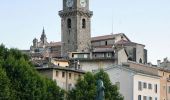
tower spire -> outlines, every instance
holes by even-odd
[[[43,44],[47,42],[47,37],[46,36],[44,26],[43,29],[42,34],[40,39],[43,43]]]
[[[43,25],[43,29],[42,34],[45,34],[45,30]]]

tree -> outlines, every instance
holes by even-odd
[[[89,72],[85,74],[83,79],[80,79],[78,80],[76,85],[75,88],[68,92],[68,100],[94,100],[96,96],[96,87],[97,89],[96,85],[97,85],[96,83],[99,78],[101,78],[103,81],[105,88],[105,99],[108,100],[123,100],[123,98],[121,94],[120,94],[116,85],[112,85],[112,84],[107,73],[105,72],[103,71],[105,70],[100,70],[99,72],[93,75],[93,74]]]
[[[104,73],[104,70],[101,69],[98,73],[95,74],[95,79],[97,80],[101,78],[103,81],[105,88],[105,99],[108,100],[123,100],[123,98],[121,94],[119,93],[118,88],[117,86],[112,84],[108,75],[105,71]]]
[[[2,69],[0,73],[0,79],[4,79],[4,82],[7,81],[6,84],[7,82],[6,86],[3,82],[0,82],[0,86],[2,83],[4,89],[3,92],[6,91],[13,100],[45,100],[50,98],[50,100],[62,100],[64,95],[64,91],[57,86],[55,82],[51,80],[41,76],[35,69],[33,65],[31,64],[27,55],[21,53],[19,50],[15,49],[8,49],[4,47],[6,46],[1,45],[0,48],[0,68]],[[8,92],[8,89],[10,89],[10,92]],[[7,96],[3,94],[2,94],[2,96]],[[8,84],[8,80],[10,84]]]
[[[95,99],[96,93],[95,93],[96,91],[95,78],[93,74],[89,72],[87,72],[84,76],[84,78],[83,79],[79,78],[75,87],[77,88],[75,88],[70,91],[69,90],[68,96],[68,100],[87,100],[91,99],[89,100],[93,99],[91,100]]]
[[[97,81],[100,77],[102,79],[105,87],[105,99],[108,100],[123,100],[123,98],[121,94],[120,94],[116,85],[112,85],[112,84],[107,73],[105,72],[103,71],[105,70],[100,70],[98,73],[94,74],[93,74],[89,72],[85,74],[83,79],[79,79],[75,87],[75,88],[68,92],[68,100],[94,100],[96,96],[96,89]]]
[[[6,75],[5,71],[3,70],[1,66],[0,67],[0,100],[4,99],[2,100],[7,99],[11,98],[10,97],[10,88],[9,85],[10,87],[10,82],[7,76]]]

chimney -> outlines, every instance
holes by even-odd
[[[157,66],[160,67],[161,61],[162,60],[157,60]]]

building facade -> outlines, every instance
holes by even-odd
[[[150,65],[138,63],[130,61],[127,61],[129,62],[122,64],[125,66],[138,70],[142,71],[146,73],[150,73],[155,75],[160,76],[160,99],[157,100],[170,100],[170,79],[169,81],[170,77],[170,71],[161,67]]]
[[[112,66],[112,67],[104,69],[108,74],[112,83],[118,86],[120,92],[124,97],[125,100],[160,100],[160,77],[156,75],[149,73],[147,73],[137,70],[123,66]]]
[[[39,73],[46,77],[55,81],[58,86],[67,91],[72,89],[73,88],[74,88],[76,83],[79,78],[84,77],[82,76],[86,73],[85,72],[81,70],[77,70],[64,67],[56,66],[49,66],[47,67],[38,67],[36,68]]]

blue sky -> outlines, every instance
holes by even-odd
[[[92,20],[92,36],[96,36],[110,34],[113,29],[113,33],[124,32],[132,41],[147,45],[146,46],[146,49],[148,49],[148,55],[149,61],[155,63],[157,59],[162,59],[166,57],[170,57],[170,38],[169,40],[170,32],[170,0],[90,0],[90,8],[94,13]],[[44,25],[45,28],[48,41],[60,41],[61,34],[60,19],[58,15],[58,11],[62,9],[62,0],[1,0],[0,7],[0,43],[4,44],[8,47],[13,47],[21,49],[29,49],[32,42],[32,39],[36,37],[39,39]],[[113,22],[113,27],[111,26]]]

